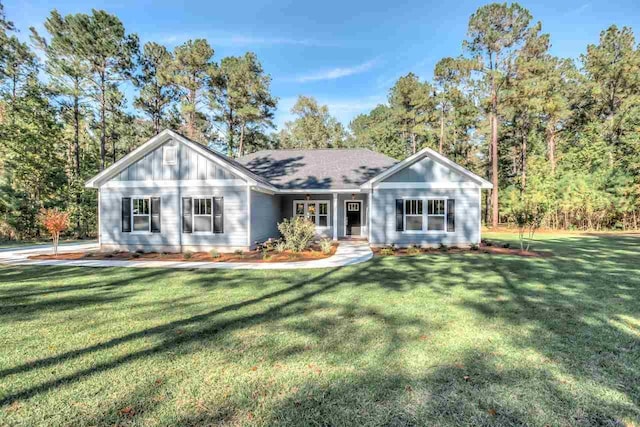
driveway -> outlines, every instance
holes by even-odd
[[[52,246],[34,246],[14,248],[10,248],[0,252],[0,264],[20,265],[55,266],[113,267],[148,268],[201,269],[245,269],[262,270],[327,268],[351,265],[367,261],[372,258],[373,254],[367,242],[359,241],[341,241],[335,254],[328,258],[317,260],[293,262],[263,263],[220,262],[137,260],[133,261],[121,260],[34,260],[27,257],[34,255],[52,253]],[[99,251],[98,243],[75,243],[59,245],[59,253]]]

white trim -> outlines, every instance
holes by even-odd
[[[343,234],[345,237],[350,236],[361,236],[363,235],[362,231],[364,219],[363,221],[363,211],[364,205],[363,200],[357,199],[358,200],[345,199],[343,209],[344,216],[343,227]],[[346,208],[347,203],[355,203],[359,203],[360,207],[360,234],[358,235],[350,234],[352,235],[347,235],[346,231],[347,229],[347,206]]]
[[[220,179],[215,179],[211,180],[156,180],[134,181],[109,181],[102,185],[101,188],[111,188],[115,189],[120,188],[129,188],[144,187],[155,188],[178,187],[187,187],[191,188],[196,187],[235,187],[247,185],[245,181],[237,179],[228,180]]]
[[[333,196],[333,216],[334,220],[333,225],[333,240],[338,240],[338,229],[337,225],[338,211],[338,193],[334,191]]]
[[[482,195],[482,191],[480,188],[478,191],[478,223],[479,223],[478,227],[478,231],[479,235],[478,236],[478,240],[477,244],[479,245],[481,241],[482,218],[482,200],[481,202]]]
[[[367,231],[368,237],[368,241],[371,242],[372,238],[372,223],[373,225],[372,219],[374,214],[373,205],[374,201],[373,198],[374,190],[372,187],[369,192],[368,203],[369,210],[368,215],[367,221],[368,223]]]
[[[97,217],[98,223],[98,242],[100,249],[102,246],[102,235],[101,216],[102,218],[101,211],[102,206],[101,199],[101,191],[102,190],[98,189],[98,219]],[[122,202],[120,199],[120,210]],[[120,224],[120,229],[122,225],[123,224]],[[121,215],[122,217],[122,212]]]
[[[380,189],[468,189],[483,188],[475,182],[383,182],[381,183],[373,184],[373,188]]]
[[[176,165],[177,163],[177,155],[178,149],[177,145],[165,145],[167,146],[163,146],[162,151],[163,149],[162,156],[162,165]],[[168,158],[168,154],[172,152],[173,154],[173,158],[172,160]]]
[[[287,194],[291,193],[298,194],[322,194],[345,193],[360,193],[364,191],[360,188],[346,189],[316,189],[310,188],[308,189],[278,189],[275,193],[282,194]]]
[[[130,196],[130,213],[131,211],[130,220],[130,229],[129,233],[134,234],[152,234],[151,229],[151,196]],[[148,200],[148,214],[134,214],[134,204],[135,200]],[[135,230],[134,227],[135,222],[134,219],[136,216],[141,217],[148,217],[148,225],[147,230]]]
[[[368,181],[361,185],[362,188],[371,188],[373,184],[384,179],[409,166],[427,156],[443,164],[451,169],[455,170],[477,182],[483,188],[487,188],[488,189],[493,187],[490,182],[459,165],[433,150],[429,148],[425,148],[382,172]]]
[[[252,212],[251,205],[251,186],[247,184],[247,245],[250,249],[251,247],[251,216]],[[212,226],[212,231],[213,229],[213,224]]]
[[[213,234],[214,228],[213,222],[214,218],[214,205],[213,196],[191,196],[191,210],[192,232],[189,234],[196,235],[208,235]],[[208,200],[211,204],[211,213],[207,215],[208,214],[195,214],[195,200]],[[210,227],[211,227],[209,231],[195,231],[195,216],[202,217],[210,217]],[[206,201],[205,203],[205,211],[206,209]]]
[[[308,209],[306,206],[313,203],[316,204],[316,212],[315,216],[316,220],[315,223],[316,229],[325,230],[329,229],[331,226],[331,217],[330,200],[316,199],[311,199],[307,200],[293,200],[292,205],[292,218],[297,217],[296,210],[296,203],[302,203],[305,205],[304,210],[304,215],[306,218]],[[322,202],[327,204],[327,226],[320,226],[319,223],[320,212],[319,206]]]

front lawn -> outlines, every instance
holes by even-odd
[[[35,267],[0,267],[0,425],[394,425],[632,425],[640,423],[640,239],[635,237],[550,236],[534,241],[533,250],[553,251],[553,256],[540,258],[468,253],[381,257],[348,268],[292,271],[196,271]],[[517,242],[511,234],[486,237]]]

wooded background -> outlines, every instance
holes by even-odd
[[[40,236],[37,212],[47,206],[70,211],[73,237],[96,235],[97,192],[84,188],[84,181],[108,166],[166,127],[234,157],[265,148],[327,148],[365,147],[401,160],[427,145],[494,183],[483,204],[487,226],[512,221],[524,204],[544,210],[543,226],[561,229],[637,229],[640,225],[640,51],[631,28],[612,26],[602,31],[598,45],[588,45],[580,58],[558,58],[549,53],[551,38],[525,8],[517,4],[489,4],[478,9],[469,19],[468,32],[459,52],[437,62],[432,81],[423,81],[410,71],[389,89],[388,102],[354,119],[346,128],[311,97],[300,96],[291,111],[295,118],[278,131],[272,121],[278,100],[270,93],[270,77],[254,53],[214,60],[214,48],[204,39],[190,40],[172,50],[152,41],[141,47],[137,35],[126,30],[118,17],[101,10],[64,16],[53,10],[44,24],[45,35],[28,28],[30,43],[22,42],[0,2],[0,239],[26,239]],[[127,80],[137,88],[130,108],[122,88]]]

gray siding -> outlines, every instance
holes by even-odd
[[[340,193],[338,196],[338,216],[337,220],[338,230],[338,237],[340,238],[345,237],[345,201],[354,199],[363,201],[362,206],[363,211],[361,216],[362,218],[362,228],[361,237],[367,237],[368,233],[367,229],[368,219],[368,197],[366,194],[358,193],[354,193],[354,197],[350,194]]]
[[[280,196],[266,194],[256,191],[251,191],[251,243],[264,241],[270,238],[278,238],[280,234],[277,227],[277,223],[281,221],[281,203]]]
[[[447,182],[458,182],[469,181],[466,177],[444,165],[428,157],[425,157],[419,161],[401,170],[382,181],[385,182],[436,182],[440,183]]]
[[[332,194],[317,194],[309,193],[310,199],[313,200],[325,200],[329,201],[329,211],[330,213],[329,218],[330,225],[329,227],[318,230],[318,236],[320,237],[333,238],[333,232],[332,228],[335,220],[333,217],[333,198]],[[288,194],[281,196],[281,210],[280,221],[285,218],[289,218],[293,217],[293,204],[295,200],[306,200],[306,194]]]
[[[228,187],[193,187],[167,186],[159,189],[155,186],[142,183],[133,187],[121,188],[102,188],[100,212],[101,216],[101,243],[104,249],[116,248],[130,250],[140,249],[153,251],[207,250],[214,247],[233,249],[247,247],[248,206],[246,186]],[[186,196],[224,197],[224,233],[218,234],[181,233],[181,198]],[[161,197],[161,233],[121,233],[121,198],[136,196]]]
[[[372,226],[370,243],[374,245],[388,245],[394,243],[401,246],[415,245],[436,246],[443,244],[450,246],[458,245],[463,246],[479,243],[480,237],[480,222],[479,199],[480,190],[476,188],[459,189],[375,189],[373,195],[372,212]],[[420,198],[442,197],[455,199],[455,232],[451,233],[445,232],[425,232],[418,234],[395,231],[395,200],[409,197]]]
[[[112,179],[115,181],[140,181],[163,180],[186,180],[239,179],[234,174],[218,164],[205,157],[188,147],[175,141],[168,141],[125,169],[117,176]],[[177,160],[175,165],[163,165],[163,146],[177,146]]]

